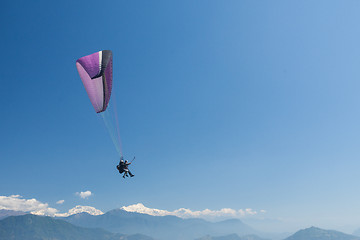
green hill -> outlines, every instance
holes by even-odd
[[[114,234],[101,229],[95,229],[79,227],[73,225],[63,220],[57,220],[50,217],[39,216],[28,214],[21,216],[14,216],[8,217],[0,221],[0,240],[152,240],[152,238],[140,234],[128,236],[121,234]]]

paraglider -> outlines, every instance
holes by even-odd
[[[120,156],[121,159],[123,159],[121,147],[121,143],[117,118],[116,107],[114,116],[112,119],[107,110],[109,104],[112,91],[113,79],[113,70],[112,66],[113,64],[112,51],[108,50],[104,50],[79,58],[76,62],[76,66],[79,74],[89,98],[96,113],[101,115],[108,130],[115,147]],[[124,162],[120,169],[117,165],[119,171],[125,172],[123,177],[127,176],[128,172],[132,178],[134,175],[128,170],[128,166],[132,163]],[[117,123],[115,124],[111,124],[111,119]]]
[[[126,160],[125,159],[125,163],[123,157],[121,157],[120,160],[119,165],[118,163],[117,168],[120,174],[124,173],[122,178],[129,177],[130,174],[130,177],[134,177],[135,175],[131,173],[129,169],[128,168],[128,167],[132,162],[133,161],[135,160],[135,156],[131,162],[129,162]]]
[[[108,105],[110,99],[112,88],[112,52],[109,50],[103,50],[95,53],[81,58],[76,61],[76,66],[87,93],[92,104],[96,112],[99,113],[105,111]]]

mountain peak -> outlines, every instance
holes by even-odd
[[[310,240],[308,239],[315,240],[360,240],[360,238],[355,236],[332,230],[326,230],[316,227],[313,226],[308,228],[300,230],[291,236],[285,239],[286,240]]]
[[[154,216],[162,216],[171,215],[169,211],[152,208],[145,207],[142,203],[138,203],[133,205],[125,206],[124,206],[119,209],[129,212],[134,212],[139,213],[146,214]]]

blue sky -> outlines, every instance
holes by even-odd
[[[329,226],[356,225],[360,219],[358,183],[360,128],[359,124],[360,56],[359,1],[232,1],[102,1],[66,1],[62,2],[36,1],[6,1],[0,11],[1,44],[2,48],[0,97],[1,103],[0,134],[0,196],[20,195],[27,199],[34,198],[64,212],[76,205],[88,205],[104,211],[141,202],[151,208],[174,210],[182,207],[196,210],[224,208],[266,210],[264,217],[282,219],[297,226]],[[103,49],[112,49],[114,59],[114,96],[116,101],[124,153],[127,158],[137,157],[132,168],[137,177],[124,181],[116,171],[118,157],[102,121],[95,113],[79,78],[75,65],[76,59]],[[83,200],[74,193],[92,191],[92,196]],[[62,205],[56,205],[57,200],[66,200]]]

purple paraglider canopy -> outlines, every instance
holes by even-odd
[[[76,61],[76,66],[82,81],[92,104],[96,112],[99,113],[105,111],[108,105],[110,99],[112,88],[112,52],[109,50],[103,50],[84,57],[80,58]]]

